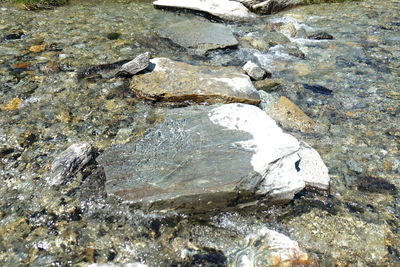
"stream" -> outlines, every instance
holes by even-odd
[[[371,0],[301,6],[245,23],[225,23],[240,42],[236,49],[217,50],[204,55],[190,53],[157,36],[157,32],[168,24],[198,19],[198,15],[189,12],[155,9],[150,1],[140,0],[98,1],[73,1],[68,5],[49,10],[27,11],[5,2],[0,3],[0,132],[0,266],[86,266],[93,263],[127,263],[138,262],[152,266],[226,266],[233,252],[242,247],[242,241],[259,229],[267,227],[289,236],[311,257],[305,266],[397,266],[400,261],[400,104],[400,0]],[[89,163],[72,182],[60,187],[45,187],[42,177],[47,173],[54,158],[71,144],[84,141],[93,143],[96,156],[113,144],[125,144],[136,140],[159,121],[170,107],[139,100],[130,89],[128,79],[104,75],[82,78],[79,74],[89,67],[132,58],[148,50],[153,57],[165,57],[193,64],[242,67],[248,60],[257,61],[279,84],[279,89],[265,94],[266,101],[284,96],[291,100],[316,123],[316,131],[304,132],[285,126],[284,131],[309,144],[319,152],[329,170],[331,185],[329,193],[301,191],[290,203],[263,209],[220,213],[207,218],[174,212],[170,214],[133,210],[112,200],[92,197],[90,189],[83,190],[85,180],[94,170],[94,162]],[[255,36],[273,28],[284,34],[290,42],[263,49],[261,44],[254,45]],[[315,40],[306,37],[323,32],[330,34],[334,39]]]

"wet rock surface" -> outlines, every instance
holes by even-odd
[[[51,172],[47,178],[47,182],[51,185],[59,185],[66,182],[68,178],[69,179],[81,169],[89,162],[92,157],[92,145],[88,143],[82,143],[76,144],[70,146],[57,157],[52,164],[51,168]]]
[[[106,176],[106,191],[109,196],[116,196],[148,209],[174,209],[207,213],[235,206],[235,202],[244,203],[263,198],[271,203],[289,200],[307,185],[324,190],[328,190],[329,184],[328,171],[317,153],[291,136],[283,133],[273,120],[257,107],[240,104],[229,104],[216,106],[184,108],[170,111],[161,125],[152,130],[136,143],[113,147],[105,151],[97,160],[104,169]]]
[[[183,10],[173,12],[156,9],[147,1],[108,1],[85,0],[54,9],[28,12],[17,8],[9,1],[2,1],[0,11],[0,108],[0,266],[64,266],[103,263],[114,265],[137,262],[151,266],[187,266],[191,264],[228,264],[228,256],[244,247],[243,241],[263,226],[284,234],[298,242],[300,248],[319,266],[397,266],[400,254],[399,219],[400,210],[399,193],[399,93],[399,27],[398,0],[371,0],[301,6],[268,16],[261,16],[249,23],[227,23],[240,44],[237,48],[209,52],[207,56],[198,56],[158,38],[157,29],[184,21],[197,21],[199,16]],[[280,81],[266,97],[273,103],[284,95],[317,123],[317,130],[311,134],[284,127],[285,131],[308,143],[318,151],[329,169],[331,182],[329,194],[321,194],[312,190],[301,190],[288,204],[276,206],[258,206],[258,212],[239,204],[237,209],[207,218],[178,213],[144,212],[105,195],[103,172],[98,171],[94,161],[90,161],[65,184],[49,187],[44,178],[55,158],[73,143],[92,142],[95,155],[112,145],[136,142],[154,125],[162,122],[169,108],[142,101],[133,94],[129,87],[129,79],[115,77],[112,70],[98,73],[106,79],[96,77],[78,78],[81,69],[131,59],[147,50],[155,57],[164,57],[196,65],[235,66],[238,70],[249,60],[259,63],[261,67],[271,72],[274,80]],[[264,48],[250,45],[243,40],[250,32],[261,36],[270,31],[277,31],[289,37],[289,42],[272,46],[263,41]],[[304,88],[303,84],[323,86],[334,93],[327,95]],[[323,40],[307,39],[310,34],[327,32],[336,38]],[[291,56],[286,46],[297,47],[306,57]],[[4,35],[21,33],[21,38],[5,40]],[[31,53],[29,47],[44,45]]]
[[[240,73],[234,68],[230,67],[197,66],[175,61],[165,58],[155,58],[150,61],[153,65],[151,70],[147,73],[133,77],[131,81],[131,88],[135,94],[145,99],[156,101],[160,101],[188,103],[221,103],[240,102],[252,104],[259,104],[259,96],[248,76]]]
[[[207,51],[222,48],[231,47],[235,47],[239,44],[228,27],[223,25],[206,21],[199,20],[197,21],[185,21],[164,27],[157,32],[161,37],[166,38],[181,46],[191,50],[196,54],[205,54]]]

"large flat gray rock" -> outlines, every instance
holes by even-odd
[[[226,209],[240,203],[246,203],[262,198],[272,203],[287,201],[308,184],[307,177],[311,175],[312,187],[326,190],[329,185],[328,171],[318,154],[310,148],[313,152],[307,157],[307,167],[302,160],[306,151],[301,143],[291,135],[283,133],[276,123],[261,110],[255,106],[240,104],[224,104],[226,105],[196,106],[171,110],[166,116],[164,122],[151,130],[135,143],[112,146],[97,158],[98,163],[104,168],[107,180],[105,187],[108,195],[118,197],[126,201],[136,204],[145,209],[176,209],[187,211],[209,212],[215,210]],[[320,170],[312,170],[316,161]]]
[[[231,67],[207,66],[197,66],[175,61],[165,58],[156,58],[149,61],[154,65],[154,69],[149,73],[134,76],[131,80],[131,88],[137,96],[148,100],[157,101],[175,102],[198,103],[205,103],[209,104],[238,102],[252,104],[258,104],[260,101],[259,95],[248,76],[241,73],[235,68]]]
[[[235,1],[225,0],[180,0],[157,0],[153,2],[153,6],[160,7],[181,8],[194,10],[208,13],[212,15],[220,18],[225,20],[234,21],[247,21],[256,18],[256,15],[250,12],[244,5],[240,3]]]
[[[179,45],[188,49],[194,50],[198,54],[203,54],[207,51],[221,48],[234,47],[238,45],[238,42],[233,35],[230,29],[225,25],[198,20],[190,20],[166,26],[158,31],[158,35],[164,38],[166,38]]]

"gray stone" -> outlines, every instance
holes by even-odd
[[[150,53],[148,52],[146,52],[139,55],[132,60],[126,63],[121,66],[121,70],[125,71],[132,75],[134,75],[143,70],[147,68],[149,64],[150,58]]]
[[[300,249],[298,243],[281,233],[263,227],[256,232],[247,237],[246,242],[242,248],[228,255],[229,261],[228,267],[256,267],[279,266],[295,266],[299,265],[304,266],[308,266],[312,262],[307,254]]]
[[[210,50],[229,47],[234,47],[238,45],[237,41],[229,28],[223,25],[200,20],[185,21],[171,25],[169,25],[158,31],[159,36],[166,38],[179,45],[188,49],[194,49],[199,54],[203,54]]]
[[[53,162],[51,168],[50,174],[46,179],[49,185],[59,185],[63,183],[69,179],[85,166],[92,158],[92,145],[88,143],[80,143],[72,145],[60,154]]]
[[[235,1],[225,0],[187,0],[183,1],[179,0],[157,0],[152,4],[157,7],[168,7],[189,9],[199,11],[205,12],[225,20],[236,21],[246,21],[251,20],[256,18],[256,15],[250,12],[244,5],[240,3]]]
[[[267,74],[267,72],[259,66],[256,64],[250,61],[248,61],[243,67],[243,69],[252,79],[257,80],[262,80]]]
[[[242,40],[246,43],[252,47],[257,49],[261,51],[268,51],[269,48],[278,45],[282,45],[290,42],[289,38],[288,38],[283,34],[279,32],[273,32],[259,33],[253,32],[255,33],[250,33],[243,37]]]
[[[298,141],[292,136],[284,133],[266,113],[254,106],[235,103],[231,104],[207,106],[195,106],[170,110],[163,123],[152,129],[135,143],[112,146],[96,159],[106,173],[106,189],[108,196],[115,196],[149,210],[178,209],[183,211],[210,212],[234,206],[233,203],[248,203],[261,198],[272,203],[288,201],[308,184],[325,191],[329,185],[329,177],[327,173],[311,169],[316,166],[326,168],[318,153]],[[309,156],[308,149],[314,151]],[[311,162],[310,166],[305,166]]]
[[[145,99],[170,102],[205,103],[211,104],[216,103],[222,103],[239,102],[253,104],[257,104],[260,102],[258,94],[247,75],[239,73],[237,69],[232,67],[204,66],[197,66],[175,61],[165,58],[155,58],[150,61],[154,65],[154,69],[148,73],[134,76],[131,81],[131,87],[137,96]]]
[[[240,2],[247,7],[252,11],[258,14],[270,14],[278,12],[286,8],[297,5],[305,3],[305,0],[238,0],[236,1]]]

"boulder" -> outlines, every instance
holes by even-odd
[[[292,199],[294,195],[306,186],[311,186],[318,189],[327,190],[329,186],[328,170],[315,150],[290,135],[284,133],[265,112],[254,106],[236,103],[210,106],[193,106],[170,110],[162,123],[148,131],[142,138],[133,143],[113,146],[107,149],[97,158],[97,162],[104,168],[106,179],[105,189],[109,197],[114,196],[146,210],[176,210],[205,213],[231,209],[238,204],[257,204],[258,200],[268,204],[286,202]]]
[[[247,21],[256,18],[256,15],[250,12],[244,5],[240,3],[235,1],[225,0],[187,0],[183,1],[179,0],[157,0],[153,2],[153,5],[157,7],[180,8],[187,9],[204,12],[216,17],[220,18],[224,20],[235,21]]]
[[[153,65],[153,70],[141,75],[134,76],[131,81],[131,88],[137,96],[148,100],[157,101],[196,103],[209,103],[207,104],[238,102],[253,104],[257,104],[260,102],[258,94],[248,76],[239,72],[236,68],[230,67],[206,66],[197,66],[175,61],[165,58],[155,58],[150,61]]]
[[[166,38],[179,45],[185,48],[194,50],[198,54],[203,54],[210,50],[229,47],[235,47],[239,44],[228,27],[223,25],[206,21],[196,20],[192,20],[190,21],[185,21],[167,26],[158,31],[158,35],[161,37]]]
[[[291,239],[285,235],[270,229],[263,227],[256,232],[249,235],[246,239],[246,243],[243,247],[229,255],[229,267],[256,267],[279,266],[309,266],[312,262],[307,254],[301,250],[297,242]]]

